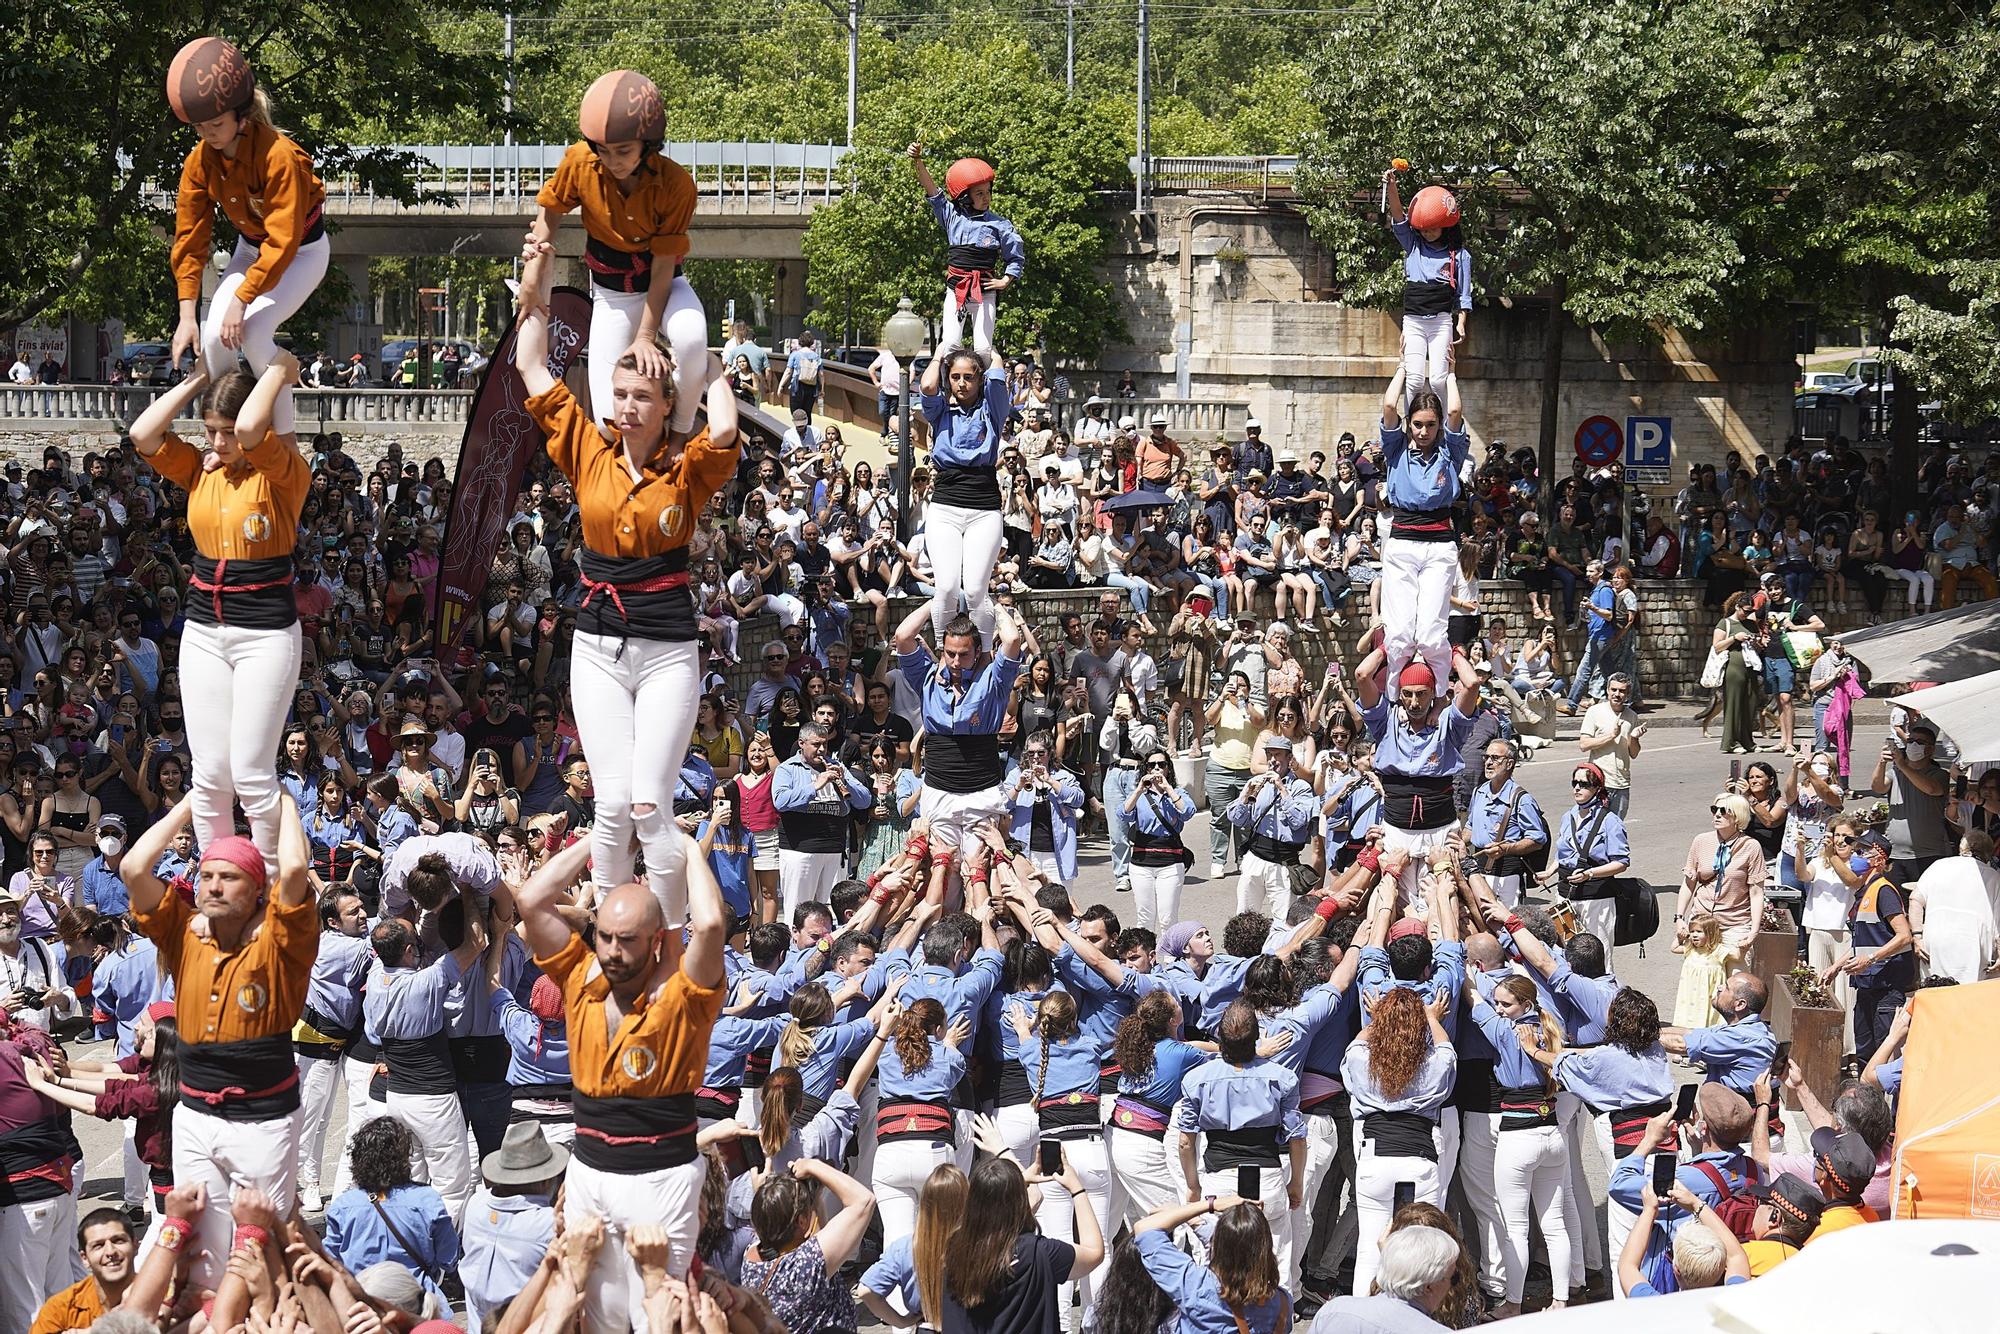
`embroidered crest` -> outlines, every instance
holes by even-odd
[[[267,988],[260,983],[252,981],[243,985],[236,991],[236,1003],[239,1009],[249,1014],[256,1014],[265,1009],[268,1003],[269,997]]]
[[[269,539],[272,529],[270,519],[259,510],[246,516],[242,524],[242,529],[246,542],[259,543]]]
[[[621,1057],[620,1065],[623,1072],[628,1078],[635,1081],[643,1079],[657,1067],[657,1058],[650,1048],[635,1046],[626,1048]]]
[[[663,534],[672,541],[687,536],[686,526],[687,518],[685,507],[677,502],[663,508],[658,519],[658,525]]]

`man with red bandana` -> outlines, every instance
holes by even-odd
[[[1454,650],[1451,660],[1457,689],[1450,703],[1440,699],[1432,669],[1421,660],[1411,662],[1397,675],[1397,698],[1393,704],[1383,691],[1385,649],[1377,646],[1358,666],[1354,677],[1365,726],[1376,747],[1374,767],[1382,782],[1382,852],[1399,850],[1410,854],[1401,876],[1406,911],[1413,916],[1423,916],[1422,874],[1427,858],[1459,828],[1451,782],[1462,767],[1461,747],[1471,730],[1479,701],[1479,681],[1463,654]]]
[[[274,1201],[281,1216],[290,1216],[296,1193],[302,1119],[300,1081],[292,1046],[292,1032],[301,1019],[319,938],[303,825],[289,795],[281,792],[276,885],[267,880],[264,857],[249,839],[233,835],[214,840],[202,852],[192,906],[151,872],[190,816],[186,799],[142,834],[121,864],[136,926],[158,946],[160,967],[174,976],[180,1037],[181,1098],[173,1123],[173,1173],[176,1184],[205,1186],[210,1201],[227,1201],[238,1191],[255,1187]],[[194,1283],[216,1288],[231,1247],[231,1219],[226,1208],[210,1208],[201,1217],[198,1235],[177,1243],[197,1248]]]

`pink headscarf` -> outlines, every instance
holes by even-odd
[[[250,839],[239,835],[228,835],[215,841],[202,851],[202,862],[217,861],[236,866],[250,876],[260,890],[268,888],[268,878],[264,858]]]

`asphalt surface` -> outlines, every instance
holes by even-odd
[[[1729,761],[1714,738],[1703,739],[1692,722],[1693,708],[1671,703],[1645,712],[1649,727],[1633,772],[1633,793],[1627,823],[1636,872],[1671,895],[1692,838],[1709,827],[1708,804],[1728,779]],[[1660,933],[1647,945],[1616,948],[1613,966],[1620,981],[1645,990],[1670,1015],[1679,981],[1680,957],[1672,953],[1671,898],[1662,901]],[[122,1125],[79,1115],[73,1119],[88,1165],[82,1213],[94,1202],[117,1202],[121,1192]],[[1571,766],[1580,756],[1575,745],[1576,719],[1562,719],[1557,741],[1519,766],[1516,776],[1556,820],[1572,799],[1568,783]],[[1219,929],[1234,910],[1234,875],[1207,881],[1207,814],[1202,813],[1187,827],[1186,842],[1197,854],[1184,894],[1182,913]],[[1113,891],[1108,845],[1101,839],[1082,844],[1075,894],[1079,907],[1107,902],[1126,920],[1132,915],[1132,896]],[[1864,784],[1888,729],[1880,707],[1864,712],[1852,753],[1858,779]],[[342,1093],[328,1135],[329,1146],[341,1144],[346,1112]],[[111,1043],[68,1044],[73,1055],[109,1058]],[[1587,1154],[1589,1176],[1601,1200],[1605,1172],[1593,1154]],[[321,1180],[332,1183],[335,1167],[330,1155]],[[1760,755],[1783,769],[1782,759],[1769,749]]]

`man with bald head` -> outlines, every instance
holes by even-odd
[[[518,902],[525,935],[540,968],[562,989],[573,1085],[574,1153],[566,1178],[565,1217],[571,1225],[592,1215],[602,1218],[615,1234],[648,1222],[665,1226],[671,1246],[670,1270],[685,1276],[694,1254],[698,1203],[707,1168],[696,1148],[694,1095],[703,1077],[710,1034],[723,1002],[725,940],[731,919],[706,859],[683,833],[689,912],[687,935],[667,931],[659,900],[645,885],[627,884],[613,889],[596,909],[594,957],[558,910],[582,879],[590,853],[588,843],[576,843],[548,860],[521,889]],[[601,1247],[587,1289],[585,1326],[592,1333],[648,1330],[640,1278],[623,1244]]]
[[[1694,1029],[1663,1028],[1660,1041],[1670,1054],[1686,1058],[1704,1069],[1707,1080],[1719,1083],[1747,1099],[1752,1096],[1757,1079],[1769,1071],[1776,1049],[1776,1036],[1762,1016],[1770,995],[1766,984],[1754,974],[1740,970],[1730,974],[1711,1001],[1725,1023]]]

